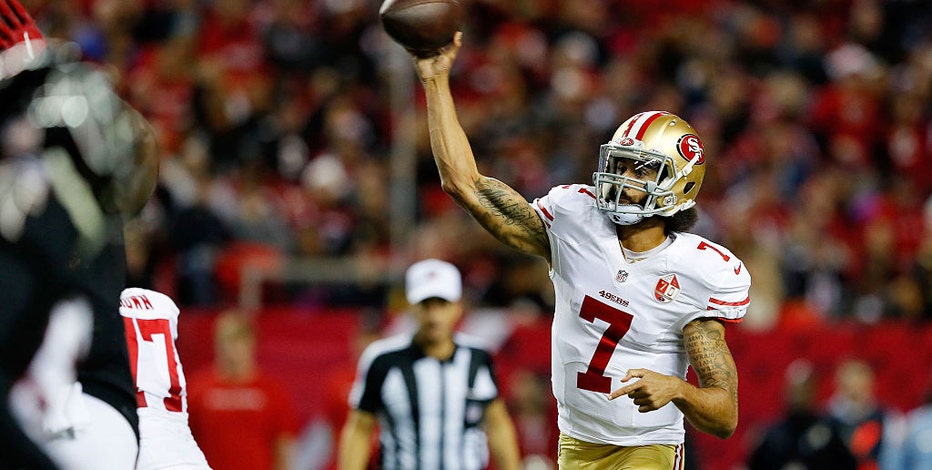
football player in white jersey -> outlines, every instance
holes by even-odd
[[[136,385],[137,413],[139,418],[140,440],[136,470],[211,470],[204,456],[194,439],[188,425],[186,381],[175,343],[177,339],[179,309],[169,297],[159,292],[138,288],[127,288],[122,291],[120,302],[120,313],[123,318],[131,366]]]
[[[552,330],[552,387],[558,403],[560,436],[559,463],[561,469],[597,468],[671,469],[683,466],[684,417],[697,429],[725,439],[733,434],[738,422],[737,370],[725,339],[724,323],[742,320],[749,303],[750,276],[742,262],[726,248],[686,231],[696,222],[695,199],[708,164],[697,132],[682,118],[666,112],[642,112],[623,122],[609,142],[601,146],[598,170],[593,175],[593,185],[562,185],[530,203],[505,183],[479,173],[467,136],[458,121],[449,81],[450,70],[463,40],[458,32],[452,44],[431,58],[415,59],[416,70],[425,90],[431,143],[444,190],[498,240],[520,251],[547,259],[557,298]],[[700,386],[686,382],[687,367],[692,365]]]

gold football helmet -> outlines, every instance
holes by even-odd
[[[631,225],[653,215],[668,216],[693,207],[705,173],[705,158],[703,146],[696,132],[685,120],[671,113],[660,111],[649,111],[635,115],[620,125],[609,142],[600,147],[599,169],[593,173],[593,181],[597,194],[597,207],[616,223],[622,225]],[[641,203],[632,203],[625,193],[628,189],[646,192],[647,196]]]

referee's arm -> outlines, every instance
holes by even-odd
[[[520,470],[520,453],[515,430],[511,419],[504,402],[499,397],[488,404],[485,419],[485,429],[488,437],[489,447],[496,464],[498,470]]]
[[[376,419],[375,415],[365,411],[352,409],[341,434],[338,459],[338,470],[363,470],[367,467],[370,456],[370,441],[372,433],[376,425]]]

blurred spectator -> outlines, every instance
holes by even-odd
[[[899,447],[895,466],[891,466],[889,470],[932,470],[932,381],[930,381],[924,401],[919,407],[910,411],[906,418],[903,443]]]
[[[290,397],[278,380],[262,372],[256,357],[256,334],[250,317],[238,311],[227,311],[217,317],[215,327],[215,355],[213,367],[192,375],[188,381],[190,425],[193,434],[213,468],[233,470],[288,470],[291,462],[294,441],[298,428]]]
[[[932,320],[932,224],[925,233],[916,257],[910,269],[911,280],[915,283],[919,291],[921,298],[919,301],[921,314],[918,318],[914,318],[914,320]]]
[[[779,470],[793,468],[813,470],[832,470],[857,469],[856,462],[837,428],[819,412],[816,397],[818,379],[809,361],[797,359],[789,365],[785,372],[783,396],[785,403],[784,418],[768,427],[759,443],[757,443],[750,456],[748,466],[749,470]]]
[[[855,458],[858,470],[871,470],[889,467],[885,463],[891,459],[897,442],[896,432],[900,417],[895,410],[884,408],[876,399],[874,385],[874,373],[870,365],[860,360],[845,360],[837,366],[835,376],[835,389],[828,403],[828,413],[834,426],[838,428],[844,441]]]
[[[188,305],[212,305],[218,301],[219,296],[215,274],[218,252],[230,240],[230,231],[228,227],[212,209],[208,204],[208,197],[212,182],[201,175],[196,182],[197,199],[193,205],[181,209],[175,217],[169,230],[169,234],[172,246],[177,252],[177,285],[179,302]]]
[[[259,135],[261,117],[268,111],[271,101],[271,76],[254,11],[255,5],[252,0],[217,0],[205,4],[196,36],[196,47],[198,58],[196,63],[197,83],[194,102],[196,119],[209,133],[213,169],[221,173],[234,170],[239,166],[261,157],[258,145],[262,140]]]

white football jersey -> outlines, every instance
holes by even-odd
[[[588,442],[626,446],[648,444],[678,444],[684,441],[683,413],[671,403],[656,411],[641,414],[631,400],[624,396],[609,402],[607,394],[627,384],[620,381],[629,369],[642,368],[685,379],[688,365],[684,346],[683,329],[688,322],[703,317],[713,317],[728,321],[741,321],[749,304],[750,277],[742,262],[726,248],[694,234],[674,233],[660,246],[649,252],[624,254],[618,240],[615,225],[597,209],[593,186],[569,185],[553,188],[548,195],[535,200],[532,205],[544,222],[549,235],[552,258],[550,275],[555,289],[556,302],[552,333],[552,386],[558,405],[560,431],[570,436]]]
[[[152,470],[180,466],[209,469],[205,457],[193,439],[188,424],[186,384],[181,362],[176,347],[179,309],[169,297],[159,292],[138,288],[127,288],[122,291],[120,301],[120,312],[123,318],[132,373],[136,383],[137,411],[139,417],[140,447],[136,470]]]

